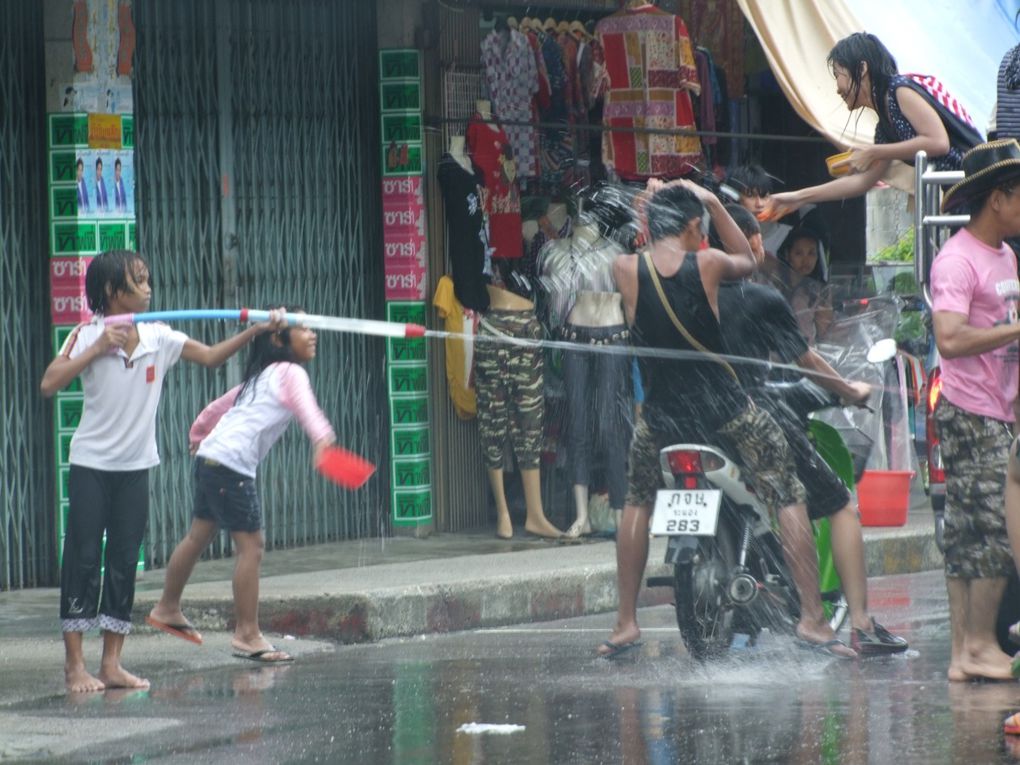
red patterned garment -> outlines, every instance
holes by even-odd
[[[691,45],[683,20],[651,5],[623,10],[600,21],[596,28],[596,35],[604,50],[610,87],[606,95],[603,122],[608,128],[696,129],[691,93],[701,93]],[[697,136],[685,136],[607,131],[603,140],[603,161],[624,180],[636,180],[651,177],[676,177],[688,173],[691,166],[701,163],[701,145]]]
[[[466,143],[471,160],[484,175],[484,186],[482,190],[482,204],[489,220],[489,243],[493,258],[518,259],[523,256],[523,242],[520,197],[517,179],[517,170],[509,140],[504,130],[499,125],[484,123],[477,112],[469,121],[466,134]]]
[[[550,104],[550,90],[549,77],[541,51],[541,47],[537,36],[535,32],[528,30],[526,36],[534,54],[539,86],[532,105],[533,120],[538,122],[538,111],[548,109]]]

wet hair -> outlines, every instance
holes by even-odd
[[[253,387],[259,376],[265,368],[274,363],[294,360],[293,349],[290,342],[291,326],[275,332],[265,332],[258,335],[251,341],[247,361],[243,372],[241,385],[234,403],[240,401],[245,392]],[[277,310],[283,308],[289,313],[302,313],[304,309],[295,305],[272,305],[265,310]],[[280,340],[279,344],[273,342],[274,336]]]
[[[855,102],[860,92],[862,81],[862,64],[866,64],[871,83],[871,97],[880,120],[884,127],[888,127],[892,124],[888,113],[887,102],[891,79],[898,74],[897,64],[893,56],[880,40],[874,35],[866,33],[855,33],[835,43],[827,58],[827,64],[835,77],[835,65],[844,68],[849,74],[852,99],[851,103]]]
[[[692,191],[682,186],[671,186],[656,192],[648,202],[646,207],[648,228],[651,241],[654,242],[666,237],[680,235],[692,220],[704,217],[705,211],[702,202]]]
[[[147,267],[145,261],[137,252],[130,250],[110,250],[95,257],[87,268],[85,282],[85,290],[89,307],[94,313],[106,315],[108,310],[108,298],[117,293],[127,293],[131,288],[128,279],[128,271],[138,261]]]
[[[750,211],[739,204],[726,204],[725,208],[744,236],[748,238],[760,233],[760,225],[758,221]],[[710,222],[709,245],[717,249],[724,249],[716,225],[714,217]]]
[[[751,212],[741,205],[733,204],[728,204],[725,208],[743,234],[747,237],[760,233],[761,229],[759,222]]]
[[[734,187],[740,194],[748,196],[767,196],[773,192],[773,179],[761,165],[753,163],[749,163],[737,167],[728,173],[726,180],[727,184]]]

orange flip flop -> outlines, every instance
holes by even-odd
[[[1010,735],[1020,735],[1020,713],[1014,713],[1005,719],[1003,729],[1005,734]]]
[[[201,645],[203,641],[199,632],[190,624],[172,624],[159,621],[147,615],[144,620],[147,624],[159,630],[171,635],[196,644]]]

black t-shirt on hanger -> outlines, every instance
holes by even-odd
[[[489,306],[489,296],[485,285],[490,281],[484,272],[486,259],[487,235],[481,201],[478,189],[484,180],[480,172],[467,171],[447,152],[441,157],[437,170],[437,177],[444,202],[447,225],[447,234],[455,296],[464,307],[477,311],[486,311]]]

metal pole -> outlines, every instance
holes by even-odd
[[[241,301],[238,270],[238,242],[236,234],[236,222],[234,156],[232,98],[230,59],[232,26],[231,21],[232,2],[221,0],[216,3],[216,95],[218,110],[218,148],[221,177],[220,197],[220,246],[222,270],[223,302],[227,305],[239,305]],[[226,364],[227,379],[231,382],[240,378],[241,361],[235,354]]]
[[[914,214],[914,257],[915,279],[927,304],[931,307],[930,298],[926,289],[927,277],[925,264],[924,229],[924,173],[927,166],[927,156],[925,150],[919,150],[915,157]]]

